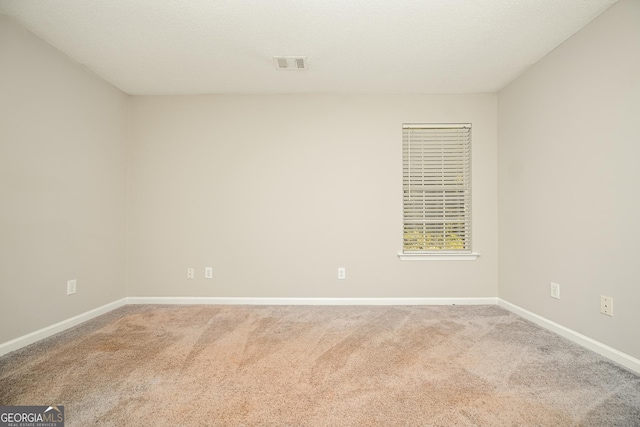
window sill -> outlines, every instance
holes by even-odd
[[[476,260],[481,254],[473,252],[471,253],[458,254],[454,253],[406,253],[398,252],[398,258],[402,261],[463,261]]]

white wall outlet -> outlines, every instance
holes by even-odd
[[[213,277],[213,268],[211,267],[205,267],[205,271],[204,273],[205,279],[212,279]]]
[[[195,275],[195,270],[192,268],[188,268],[187,271],[187,279],[194,279]]]
[[[600,309],[601,313],[609,316],[613,316],[613,299],[610,297],[605,296],[601,296],[600,303]]]
[[[551,282],[550,287],[550,293],[551,297],[558,299],[560,299],[560,285],[556,283]]]
[[[345,280],[346,278],[346,269],[347,268],[342,267],[338,268],[338,279],[341,280]]]
[[[74,278],[74,280],[71,280],[67,281],[67,295],[76,294],[77,282]]]

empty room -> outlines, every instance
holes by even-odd
[[[640,166],[640,0],[274,0],[266,2],[215,0],[0,0],[0,426],[83,426],[210,425],[231,426],[640,426],[640,272]]]

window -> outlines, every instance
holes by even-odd
[[[403,252],[399,254],[401,259],[413,259],[417,256],[432,255],[438,256],[449,255],[451,259],[474,259],[478,255],[471,252],[471,149],[470,144],[471,124],[403,124]]]

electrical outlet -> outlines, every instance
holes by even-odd
[[[77,286],[77,282],[74,278],[74,280],[71,280],[67,281],[67,295],[75,294],[76,292]]]
[[[195,275],[195,270],[192,268],[188,268],[187,271],[187,279],[194,279]]]
[[[346,278],[346,268],[342,267],[340,268],[338,268],[338,279],[341,280],[345,280]]]
[[[550,296],[557,299],[560,299],[560,285],[556,283],[551,282],[550,287]]]
[[[601,313],[609,316],[613,316],[613,299],[610,297],[605,296],[601,296],[600,305],[600,309]]]
[[[212,279],[213,277],[213,268],[211,267],[205,267],[205,279]]]

